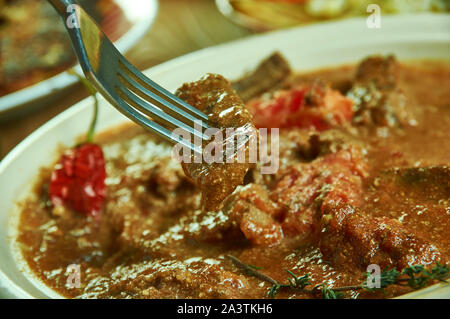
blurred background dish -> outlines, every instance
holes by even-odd
[[[301,24],[306,24],[316,22],[360,16],[367,14],[367,8],[369,4],[376,4],[380,6],[382,13],[391,14],[417,13],[430,12],[448,12],[450,9],[450,0],[216,0],[217,7],[223,14],[235,22],[256,31],[265,31],[289,27]]]
[[[45,0],[0,0],[0,45],[1,49],[0,62],[0,121],[5,120],[48,102],[48,98],[56,93],[61,94],[63,89],[78,81],[75,77],[63,71],[76,64],[76,59],[62,21],[50,4]],[[122,52],[126,51],[143,36],[156,17],[157,7],[157,0],[139,0],[135,1],[115,0],[97,0],[93,1],[81,0],[80,2],[101,26]]]

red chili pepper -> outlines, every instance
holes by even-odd
[[[100,213],[105,195],[105,181],[106,177],[105,162],[101,147],[95,144],[87,143],[74,148],[67,150],[56,165],[52,173],[49,189],[50,199],[54,206],[62,205],[66,205],[81,213],[93,216],[97,218]]]

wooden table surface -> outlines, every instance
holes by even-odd
[[[252,34],[248,29],[238,26],[221,15],[217,9],[213,0],[160,0],[158,15],[152,27],[138,44],[127,53],[128,59],[140,69],[145,69],[184,54],[203,48],[230,41]],[[77,85],[64,96],[50,103],[46,107],[16,119],[0,124],[0,158],[2,158],[15,146],[36,129],[49,120],[72,105],[86,97],[88,93],[81,85]]]

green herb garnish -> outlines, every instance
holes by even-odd
[[[228,255],[226,256],[239,268],[249,275],[272,284],[267,294],[267,297],[274,298],[281,289],[290,289],[300,292],[313,294],[324,299],[339,299],[346,295],[342,292],[349,291],[365,290],[373,292],[378,291],[382,291],[389,286],[396,285],[407,286],[415,290],[422,288],[431,282],[436,280],[447,283],[449,276],[450,268],[449,266],[438,263],[430,270],[421,265],[411,265],[405,268],[400,272],[394,268],[392,269],[385,268],[380,275],[380,282],[379,287],[372,288],[368,285],[367,281],[372,274],[366,273],[366,280],[362,283],[357,285],[337,287],[332,287],[326,282],[316,285],[311,288],[306,288],[312,285],[309,273],[301,276],[295,275],[293,271],[285,269],[288,274],[288,283],[284,284],[259,271],[260,267],[256,267],[252,265],[247,265],[234,256]]]

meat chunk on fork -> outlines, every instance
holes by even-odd
[[[221,130],[224,142],[219,146],[225,151],[226,128],[234,128],[238,134],[247,135],[256,139],[256,131],[252,123],[252,118],[241,99],[237,95],[227,80],[219,75],[209,74],[197,82],[186,83],[177,90],[176,94],[188,103],[207,114],[209,118],[209,123],[211,127]],[[238,186],[242,184],[244,177],[249,169],[253,165],[247,160],[248,156],[248,142],[244,145],[237,144],[237,148],[244,150],[245,161],[236,161],[237,156],[233,155],[222,159],[223,163],[217,162],[208,163],[203,160],[201,163],[195,163],[193,159],[190,163],[182,163],[183,168],[187,176],[191,177],[194,182],[199,186],[202,192],[202,204],[203,210],[208,211],[218,210],[222,201]],[[235,135],[237,141],[239,136]],[[229,163],[228,159],[233,159]]]
[[[403,125],[407,120],[404,97],[397,85],[397,62],[394,56],[389,56],[385,57],[377,56],[364,59],[358,67],[354,84],[347,94],[355,103],[355,115],[352,123],[370,126],[378,126],[397,127]]]
[[[370,264],[376,264],[383,268],[388,267],[401,269],[411,264],[431,264],[439,261],[448,262],[443,257],[437,247],[430,243],[418,234],[414,233],[397,220],[386,217],[372,217],[365,214],[350,205],[327,205],[322,220],[324,230],[321,236],[319,247],[326,260],[334,265],[352,265],[364,270]]]

